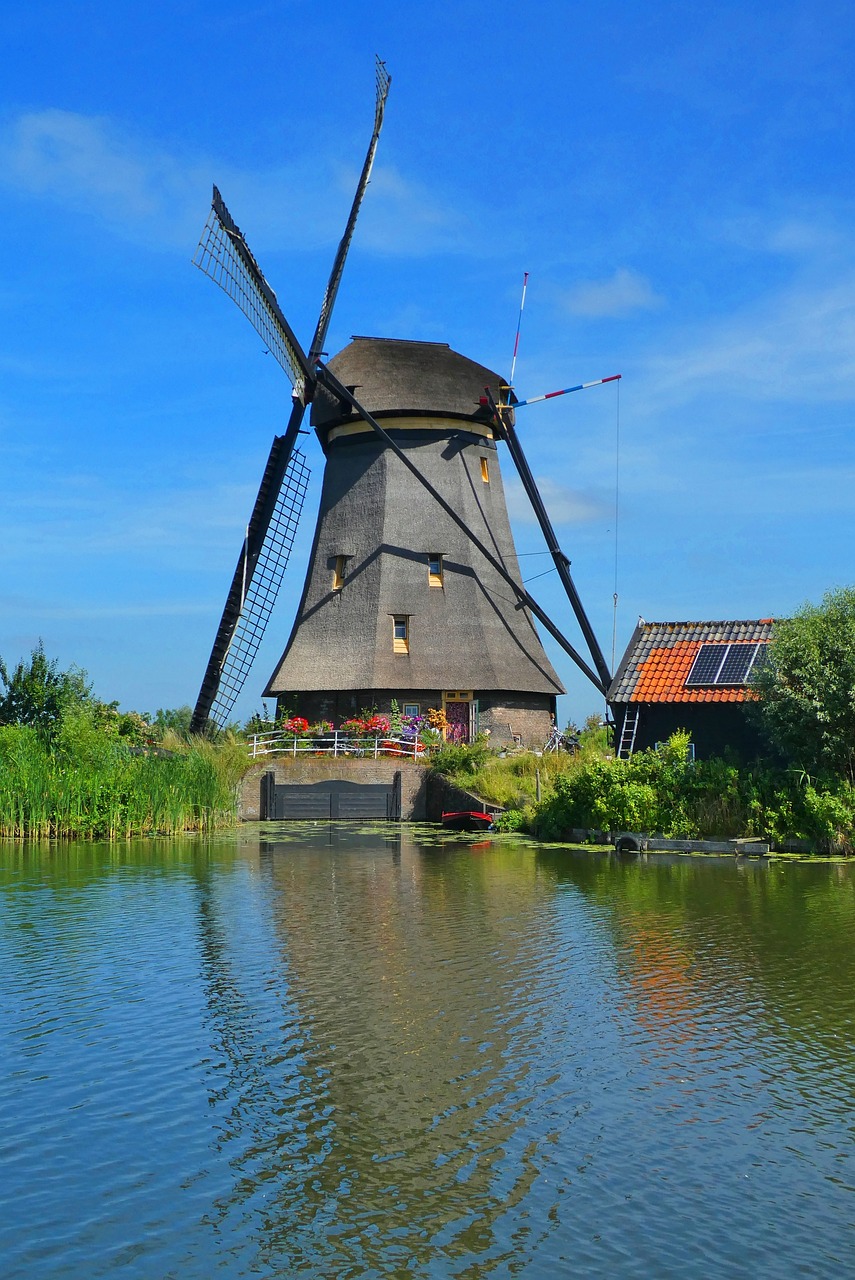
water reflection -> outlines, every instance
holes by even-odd
[[[310,850],[267,838],[259,847],[260,869],[271,885],[270,909],[277,947],[268,957],[271,978],[291,998],[282,1029],[282,1055],[294,1068],[274,1133],[255,1123],[264,1111],[241,1052],[229,1051],[234,1073],[232,1096],[241,1098],[229,1122],[245,1129],[239,1164],[253,1173],[238,1180],[234,1195],[220,1206],[221,1226],[233,1217],[257,1211],[263,1228],[266,1257],[282,1270],[310,1265],[338,1273],[370,1274],[439,1252],[446,1259],[510,1261],[519,1247],[497,1238],[494,1225],[529,1194],[538,1166],[521,1132],[538,1034],[538,958],[549,891],[529,853],[424,845],[402,828],[380,840],[333,827]],[[345,847],[349,857],[329,856]]]
[[[850,866],[735,865],[732,860],[622,859],[498,840],[476,843],[420,828],[334,826],[263,826],[216,839],[0,851],[0,1159],[4,1192],[14,1211],[0,1218],[0,1257],[5,1277],[330,1276],[497,1276],[841,1275],[853,1267],[852,1135],[855,878]]]

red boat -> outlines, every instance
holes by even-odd
[[[493,816],[489,813],[478,811],[448,811],[441,814],[442,825],[451,830],[472,831],[481,831],[491,829],[493,824]]]

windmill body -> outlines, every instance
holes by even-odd
[[[458,739],[487,728],[497,743],[517,737],[530,744],[545,740],[562,685],[544,651],[528,611],[476,544],[482,543],[521,587],[490,412],[483,403],[485,386],[498,398],[502,378],[440,343],[357,338],[329,362],[328,369],[358,400],[476,537],[469,538],[368,423],[324,385],[317,389],[311,417],[326,457],[323,490],[305,586],[289,642],[264,694],[276,697],[281,711],[337,722],[368,707],[387,713],[393,700],[412,713],[443,707]]]

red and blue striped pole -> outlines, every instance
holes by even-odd
[[[512,406],[514,410],[527,405],[557,397],[566,394],[608,383],[621,379],[622,375],[618,374],[608,377],[580,384],[563,389],[517,401]]]
[[[524,277],[521,301],[519,312],[518,323],[515,339],[511,369],[509,383],[509,388],[512,388],[519,344],[521,324],[526,295],[527,283],[529,276],[529,272],[524,272]]]

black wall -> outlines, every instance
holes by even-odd
[[[728,750],[746,763],[769,753],[769,747],[761,732],[750,720],[744,703],[670,703],[666,704],[640,704],[640,713],[634,750],[641,750],[653,747],[679,729],[688,731],[694,744],[696,759],[702,759],[725,754]],[[626,704],[612,704],[612,713],[616,726],[616,740],[619,741]]]

